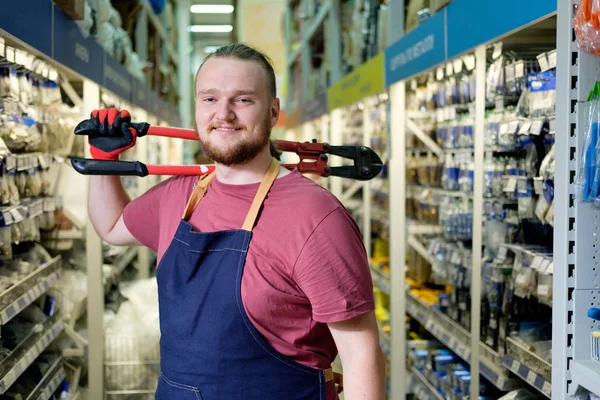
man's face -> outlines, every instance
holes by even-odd
[[[269,94],[267,74],[257,62],[217,57],[208,60],[202,67],[197,76],[196,83],[196,106],[195,113],[196,127],[206,155],[219,164],[228,165],[236,165],[243,164],[251,160],[268,145],[271,129],[277,122],[279,111],[279,100],[271,98]]]

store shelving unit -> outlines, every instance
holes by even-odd
[[[521,156],[483,143],[487,123],[486,114],[495,109],[504,109],[511,99],[502,96],[486,103],[486,85],[478,85],[474,103],[442,111],[448,115],[470,113],[473,119],[474,147],[470,149],[448,149],[431,139],[422,126],[432,113],[408,110],[407,103],[415,81],[442,68],[444,75],[468,55],[476,82],[486,82],[495,43],[502,42],[507,51],[524,52],[526,48],[535,56],[549,51],[550,57],[565,61],[568,57],[551,51],[556,48],[557,38],[573,38],[564,27],[573,10],[559,4],[558,15],[563,6],[565,16],[557,17],[557,2],[536,1],[523,4],[512,0],[499,5],[473,0],[454,0],[407,34],[398,37],[398,24],[388,28],[391,39],[381,59],[382,67],[372,67],[380,60],[372,59],[349,74],[331,82],[327,92],[327,112],[330,118],[331,142],[342,141],[345,136],[357,134],[354,128],[344,127],[344,109],[352,104],[367,103],[370,93],[357,93],[356,89],[376,80],[376,74],[386,77],[381,92],[389,94],[389,129],[390,149],[385,174],[389,186],[380,188],[374,179],[368,187],[370,203],[363,201],[360,211],[342,184],[331,180],[331,190],[353,211],[361,223],[367,247],[370,252],[373,224],[385,221],[389,244],[389,264],[372,260],[371,270],[376,292],[389,295],[390,307],[389,326],[381,336],[382,346],[391,362],[391,388],[389,398],[400,399],[410,392],[418,398],[436,398],[440,396],[422,374],[411,374],[409,389],[396,377],[407,375],[406,358],[405,314],[419,322],[426,331],[471,366],[471,399],[478,394],[480,379],[505,392],[518,387],[530,388],[547,397],[558,391],[551,388],[550,365],[548,361],[510,336],[506,338],[506,351],[493,349],[481,334],[481,303],[478,295],[484,282],[482,259],[484,212],[489,203],[484,197],[484,164],[488,157],[512,157]],[[417,197],[470,204],[473,214],[471,252],[456,255],[472,275],[469,330],[412,294],[405,281],[407,257],[414,252],[430,263],[434,261],[431,244],[433,239],[443,234],[443,226],[406,220],[406,198]],[[438,187],[407,185],[406,171],[409,158],[427,158],[443,161],[447,156],[460,157],[470,153],[474,164],[474,188],[469,192],[446,190]],[[332,16],[343,4],[330,6],[328,2],[311,18],[304,19],[295,45],[286,37],[290,82],[296,82],[306,74],[304,60],[310,57],[307,48],[325,14]],[[532,257],[533,268],[548,277],[558,268],[559,252],[555,246],[554,258],[520,247],[515,252]],[[404,4],[392,1],[386,4],[389,8],[391,25],[404,15]],[[503,191],[509,192],[525,182],[523,178],[503,176]],[[557,142],[556,188],[560,193],[559,153],[567,150]],[[549,131],[561,136],[560,119],[549,118]],[[302,112],[289,126],[311,120],[313,111],[307,109],[308,118]],[[419,149],[410,148],[406,138],[408,133],[414,135],[421,145]],[[373,196],[389,201],[389,209],[374,207]],[[326,42],[326,54],[340,51],[339,42]],[[292,26],[290,10],[309,3],[295,2],[288,10],[286,26]],[[531,120],[527,129],[537,128],[542,120]],[[555,232],[565,222],[556,217]],[[300,104],[308,98],[303,94],[295,99]],[[364,135],[368,128],[364,125],[357,130]],[[554,205],[556,209],[561,200],[557,194]],[[563,339],[554,331],[553,341]],[[557,292],[552,303],[556,312]],[[571,284],[574,278],[570,277],[562,281]],[[489,23],[489,15],[494,15],[494,24]],[[502,200],[505,206],[510,206],[510,200]]]
[[[103,260],[104,245],[88,221],[86,205],[88,178],[72,171],[68,152],[61,155],[57,175],[60,179],[54,190],[61,196],[60,209],[73,223],[74,227],[68,231],[43,232],[42,242],[54,251],[68,251],[76,241],[84,241],[86,255],[84,265],[87,275],[87,295],[74,301],[61,287],[54,287],[61,278],[61,262],[59,258],[32,273],[0,297],[3,306],[0,312],[0,324],[6,324],[29,305],[42,300],[47,291],[59,312],[41,330],[21,344],[18,351],[0,363],[0,367],[6,366],[8,372],[0,381],[0,389],[2,393],[17,381],[55,339],[64,332],[76,346],[62,349],[62,355],[46,371],[38,385],[26,399],[48,399],[65,379],[69,380],[72,398],[105,398],[105,370],[111,366],[105,364],[105,299],[125,276],[134,276],[138,279],[148,278],[152,272],[149,249],[133,247],[125,248],[115,256],[114,251],[110,260]],[[85,38],[78,26],[50,0],[27,0],[6,5],[0,15],[0,57],[5,57],[5,49],[15,49],[17,54],[26,55],[19,68],[29,70],[59,83],[72,111],[69,117],[78,121],[89,117],[91,110],[112,106],[129,110],[133,120],[147,122],[154,125],[182,126],[182,121],[189,123],[189,116],[182,117],[171,95],[161,97],[155,84],[160,73],[172,80],[163,86],[178,87],[176,70],[189,73],[189,68],[179,68],[180,64],[189,61],[187,50],[181,55],[182,47],[175,48],[174,33],[168,32],[154,13],[150,1],[142,0],[136,24],[136,51],[148,52],[148,34],[154,37],[151,44],[160,55],[153,59],[159,63],[156,71],[149,71],[153,76],[143,81],[134,78],[123,65],[106,53],[92,37]],[[123,156],[127,159],[158,164],[182,164],[182,140],[153,137],[138,141],[137,147]],[[151,176],[143,179],[122,179],[130,197],[136,197],[166,177]],[[82,145],[72,152],[81,157],[90,157],[88,146]],[[43,212],[52,212],[57,205],[42,203]],[[179,80],[180,89],[189,89],[188,78]],[[38,204],[31,203],[25,211],[32,216]],[[127,13],[126,4],[115,4],[120,13]],[[187,24],[179,17],[189,15],[189,5],[186,13],[178,13],[178,21]],[[83,376],[88,380],[83,388],[78,379]],[[126,268],[131,265],[140,267],[132,273]],[[32,25],[36,25],[35,34],[31,34]],[[81,328],[88,334],[82,337]],[[178,33],[184,38],[188,32]],[[5,302],[5,296],[12,296]]]

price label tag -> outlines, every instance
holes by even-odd
[[[500,111],[503,110],[504,110],[504,97],[502,96],[497,96],[495,102],[496,106],[496,110]]]
[[[17,167],[17,159],[14,155],[10,154],[6,156],[5,161],[6,165],[6,169],[10,171],[13,170],[15,170]]]
[[[528,134],[530,129],[532,125],[532,121],[526,121],[522,124],[521,125],[518,134]]]
[[[543,127],[543,121],[541,120],[537,120],[533,122],[531,128],[530,127],[529,133],[533,135],[540,135],[541,132]]]
[[[454,73],[453,68],[453,64],[449,62],[449,63],[446,64],[446,76],[449,77],[453,75]]]
[[[463,65],[463,61],[460,59],[456,59],[453,64],[454,72],[458,74],[458,73],[462,72]]]
[[[518,61],[515,65],[515,78],[521,78],[525,76],[524,71],[525,73],[525,69],[524,62],[522,61]]]
[[[11,46],[6,46],[6,50],[5,48],[6,53],[6,57],[9,62],[14,63],[15,63],[15,52],[14,48],[10,47]]]
[[[509,81],[509,82],[514,80],[515,78],[515,65],[513,64],[507,64],[505,68],[505,72],[506,80]]]
[[[468,70],[471,71],[475,69],[476,63],[476,59],[474,55],[472,54],[468,54],[470,55],[465,56],[463,60]]]
[[[549,121],[549,133],[553,135],[556,134],[556,120],[555,118],[551,118]]]
[[[517,133],[519,129],[519,121],[512,121],[511,123],[510,121],[508,132],[511,133]]]
[[[553,273],[553,261],[549,263],[547,267],[545,272],[548,274],[552,275]]]
[[[557,68],[557,55],[556,50],[553,50],[547,53],[547,57],[548,65],[549,69],[553,69]]]
[[[527,375],[526,381],[531,385],[535,387],[536,374],[531,371],[529,371]]]
[[[547,55],[544,51],[544,53],[540,54],[537,56],[538,62],[542,71],[543,72],[548,70],[549,69],[548,58],[547,60]]]
[[[539,271],[542,263],[543,262],[543,258],[540,256],[535,256],[533,261],[530,267],[534,270]]]
[[[497,59],[502,53],[502,42],[498,42],[494,45],[493,56],[492,54],[493,59]]]
[[[26,64],[26,68],[31,71],[33,71],[33,65],[35,60],[35,56],[31,55],[28,55],[27,58]]]
[[[13,221],[13,223],[17,223],[24,220],[24,216],[21,214],[17,208],[11,208],[9,211],[12,217]]]
[[[4,222],[4,226],[8,226],[12,224],[13,223],[13,219],[9,209],[3,209],[2,211],[2,215]]]
[[[542,195],[543,193],[543,183],[542,179],[534,179],[534,185],[535,193],[538,195]]]
[[[540,267],[539,270],[542,273],[546,273],[547,269],[551,262],[550,260],[545,258],[542,262]]]
[[[443,79],[444,77],[444,70],[441,66],[439,69],[438,67],[436,74],[436,78],[438,81]]]
[[[509,177],[507,180],[507,181],[504,192],[510,193],[514,193],[516,190],[518,182],[518,179],[515,177]]]
[[[0,57],[4,57],[5,55],[5,39],[0,37]]]
[[[508,248],[505,246],[501,246],[499,250],[498,255],[497,257],[499,261],[504,261],[507,259],[508,253]]]
[[[52,81],[58,81],[58,74],[57,70],[53,69],[50,69],[48,79],[50,79]]]

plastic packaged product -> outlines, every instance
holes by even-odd
[[[22,171],[15,173],[15,180],[16,186],[18,190],[19,197],[22,198],[29,197],[26,195],[27,181],[27,173],[23,171]]]
[[[600,55],[600,0],[582,0],[580,3],[574,18],[574,24],[577,40],[579,45],[582,50],[596,55]]]
[[[577,176],[576,184],[580,200],[587,202],[597,202],[600,195],[600,169],[599,165],[600,153],[600,143],[599,139],[600,123],[600,82],[596,82],[588,98],[589,113],[588,120],[589,127],[585,133],[579,168]]]
[[[90,35],[90,31],[94,24],[94,21],[92,15],[92,9],[90,5],[89,1],[84,1],[84,18],[81,20],[75,20],[76,25],[78,26],[81,33],[84,38],[88,38]]]
[[[446,190],[454,191],[459,190],[459,184],[458,180],[459,176],[459,169],[452,155],[447,155],[444,166],[444,170],[442,178],[442,188]]]
[[[12,256],[12,237],[11,230],[10,226],[2,226],[0,229],[0,254],[9,258],[13,257]]]
[[[27,171],[26,178],[27,176],[26,184],[26,188],[25,192],[27,197],[39,197],[41,193],[42,189],[42,182],[39,174],[37,169],[31,169]]]

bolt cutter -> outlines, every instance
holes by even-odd
[[[365,146],[333,146],[327,143],[321,143],[314,140],[310,142],[297,142],[281,140],[275,140],[274,144],[280,151],[296,153],[301,161],[296,164],[281,164],[286,168],[291,170],[296,168],[302,173],[316,174],[323,177],[334,176],[350,179],[364,181],[373,179],[381,172],[383,165],[381,158],[371,149]],[[125,161],[101,160],[82,158],[72,158],[71,163],[74,169],[78,172],[85,175],[115,175],[144,177],[148,175],[185,175],[198,176],[211,173],[215,169],[214,165],[184,165],[180,166],[158,165],[147,165],[139,161]],[[199,140],[196,130],[151,125],[145,122],[133,123],[128,124],[136,130],[138,138],[145,135],[158,136],[191,140]],[[75,129],[75,134],[91,136],[100,134],[97,126],[90,120],[81,121]],[[332,167],[328,165],[329,155],[339,156],[354,161],[354,165]]]

